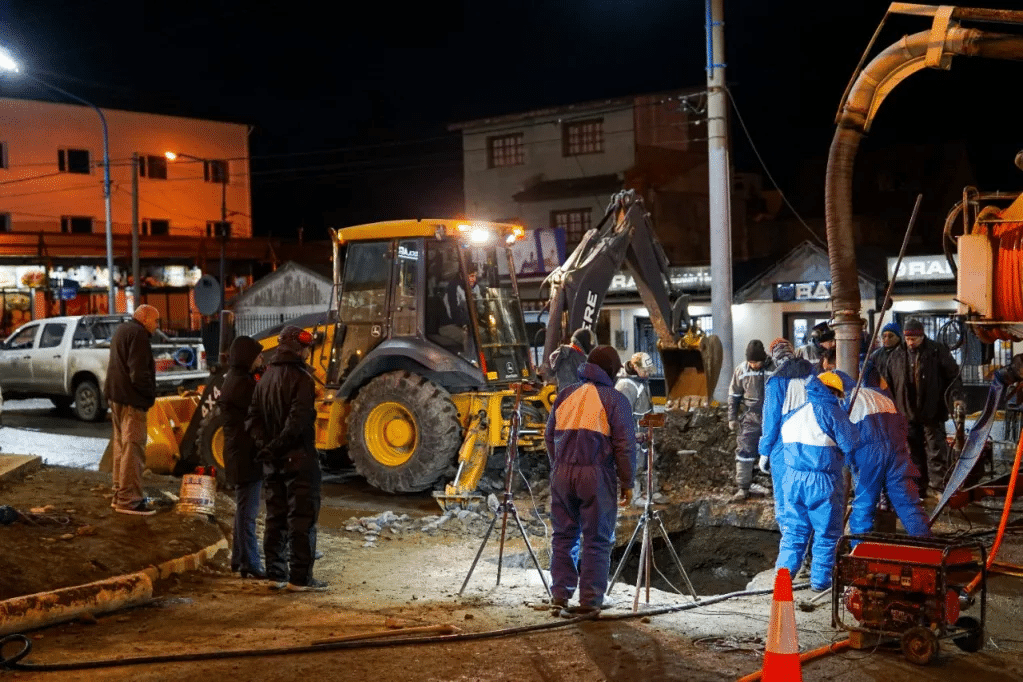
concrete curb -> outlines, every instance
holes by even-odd
[[[0,481],[11,480],[16,478],[20,478],[39,470],[42,466],[42,458],[36,455],[24,455],[18,454],[0,453]]]
[[[147,603],[152,599],[154,582],[176,574],[198,569],[228,545],[226,538],[222,538],[217,542],[195,553],[167,561],[135,573],[86,584],[15,598],[0,602],[0,636],[30,630],[76,619],[86,614],[96,615]]]

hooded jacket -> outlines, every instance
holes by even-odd
[[[570,345],[561,345],[551,353],[549,361],[555,386],[560,390],[579,381],[578,370],[586,361],[586,355],[583,350],[574,344]]]
[[[107,373],[104,385],[104,393],[108,401],[128,405],[143,410],[147,410],[154,405],[156,396],[156,379],[155,364],[149,332],[141,323],[133,318],[118,326],[111,340]]]
[[[559,393],[553,405],[545,432],[545,442],[551,463],[552,475],[559,466],[597,466],[611,471],[617,478],[623,489],[632,489],[635,469],[635,429],[631,407],[626,397],[614,388],[608,374],[595,364],[587,362],[580,367],[578,374],[582,382],[569,387]]]
[[[249,336],[240,336],[235,339],[229,350],[228,368],[217,404],[223,416],[225,472],[228,482],[237,485],[261,479],[263,474],[262,465],[256,459],[253,437],[245,427],[245,422],[256,385],[256,379],[251,369],[252,364],[262,351],[262,346]]]
[[[282,345],[277,348],[272,361],[256,386],[246,425],[251,431],[257,447],[257,457],[277,464],[307,456],[316,457],[314,432],[315,412],[315,383],[300,355],[292,349]]]
[[[758,448],[759,455],[771,457],[781,446],[780,430],[783,421],[792,411],[801,406],[806,400],[806,384],[813,376],[813,365],[805,359],[793,357],[783,362],[766,382],[762,412],[762,433]]]
[[[859,443],[859,435],[837,398],[818,378],[812,377],[806,384],[807,401],[785,418],[780,430],[786,469],[791,471],[824,472],[836,475],[840,474],[845,461],[843,454],[852,455]]]

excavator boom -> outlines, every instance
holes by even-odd
[[[625,265],[633,275],[641,298],[650,314],[664,368],[667,399],[674,400],[696,396],[708,398],[716,383],[722,358],[720,341],[715,336],[707,336],[692,323],[688,313],[688,296],[674,290],[670,279],[668,263],[641,198],[631,189],[614,195],[603,218],[597,226],[586,233],[579,245],[560,267],[550,274],[546,282],[550,287],[549,312],[541,374],[550,375],[550,354],[577,329],[584,327],[593,329],[611,281]]]

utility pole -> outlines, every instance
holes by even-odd
[[[712,291],[711,296],[713,323],[713,332],[721,339],[723,354],[721,370],[717,387],[712,387],[714,399],[724,405],[727,400],[727,387],[733,373],[732,276],[730,167],[725,80],[723,13],[723,0],[706,0],[708,156],[710,239],[710,254],[712,277]]]
[[[135,309],[142,304],[141,295],[140,263],[139,248],[139,212],[138,208],[139,200],[139,156],[136,151],[132,156],[132,214],[131,253],[133,281],[133,296]]]
[[[226,200],[227,176],[227,161],[225,160],[221,169],[221,212],[220,235],[220,264],[221,304],[219,330],[219,346],[218,361],[220,365],[226,367],[228,354],[226,322],[226,273],[225,252],[228,235]]]

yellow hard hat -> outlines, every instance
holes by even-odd
[[[818,379],[825,385],[832,389],[836,390],[840,395],[844,395],[844,387],[841,378],[833,371],[827,371],[818,375]]]

